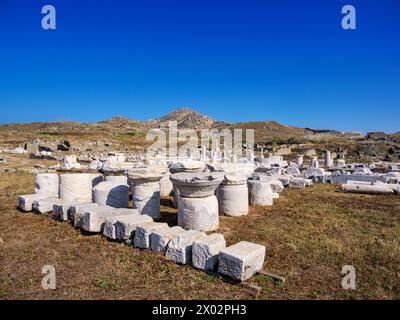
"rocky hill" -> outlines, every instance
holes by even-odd
[[[122,116],[116,116],[104,121],[92,123],[70,122],[54,122],[11,124],[0,125],[0,142],[10,145],[20,143],[37,138],[47,140],[68,139],[73,141],[80,140],[109,140],[131,145],[144,141],[148,129],[162,127],[167,125],[169,121],[176,121],[179,129],[188,128],[197,130],[214,128],[219,129],[227,128],[232,129],[254,129],[256,142],[286,141],[289,140],[301,140],[314,133],[311,130],[290,126],[283,125],[274,121],[245,122],[235,123],[230,123],[216,120],[189,108],[180,108],[169,113],[159,118],[144,122],[135,120]]]
[[[192,109],[184,107],[176,110],[164,116],[154,120],[149,121],[147,125],[158,127],[170,121],[177,121],[178,128],[182,129],[189,128],[197,130],[200,129],[211,128],[217,121]]]
[[[71,152],[77,153],[113,150],[126,151],[144,150],[152,141],[147,141],[146,136],[149,129],[154,128],[166,127],[169,121],[176,121],[179,129],[188,128],[197,130],[204,129],[243,129],[254,129],[255,144],[268,146],[275,145],[286,145],[299,146],[307,144],[307,148],[324,149],[327,145],[332,149],[354,150],[355,153],[370,155],[388,155],[396,158],[400,151],[400,133],[389,135],[384,134],[384,139],[375,133],[369,139],[362,135],[351,135],[331,130],[317,130],[284,125],[274,121],[265,121],[230,123],[216,120],[189,108],[180,108],[159,118],[148,121],[138,121],[127,117],[119,116],[103,121],[90,123],[78,122],[52,122],[13,124],[0,125],[0,150],[6,148],[12,148],[36,141],[47,150],[54,150],[60,142],[67,141],[72,145]],[[370,144],[374,144],[374,150],[371,149]]]

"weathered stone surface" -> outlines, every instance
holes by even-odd
[[[94,160],[92,160],[89,165],[89,169],[92,170],[101,170],[103,166],[103,162],[99,161],[101,160],[96,159]]]
[[[287,161],[285,161],[283,160],[283,156],[271,156],[267,158],[259,159],[262,161],[260,161],[263,167],[270,167],[272,166],[283,167],[287,166]],[[257,172],[257,169],[256,170]]]
[[[169,226],[165,223],[149,222],[148,223],[144,223],[137,226],[135,233],[134,242],[134,246],[138,248],[145,249],[150,248],[150,237],[153,232],[154,232],[169,228],[167,227]]]
[[[171,174],[184,173],[201,173],[203,170],[205,165],[204,162],[200,161],[194,161],[191,160],[187,161],[183,161],[175,163],[170,164],[169,167],[169,171]],[[170,180],[173,186],[173,191],[172,189],[173,197],[173,207],[176,208],[178,207],[179,191],[178,187],[172,183],[171,176],[170,174]]]
[[[366,174],[372,174],[372,170],[371,172],[370,168],[362,166],[355,166],[354,171],[355,173]]]
[[[364,181],[372,183],[374,183],[377,181],[387,182],[387,178],[379,174],[361,175],[363,174],[343,174],[337,173],[339,174],[333,174],[327,177],[327,181],[331,183],[340,184],[346,184],[348,180],[357,181]]]
[[[212,173],[179,173],[171,175],[171,180],[174,185],[179,191],[180,197],[191,198],[197,198],[206,197],[214,195],[216,189],[223,180],[224,178],[224,174],[220,172],[216,172]]]
[[[127,185],[128,183],[128,178],[125,176],[117,176],[112,175],[108,176],[105,176],[105,181],[107,182],[111,182],[116,183],[122,185]]]
[[[298,166],[296,165],[298,164],[292,164],[286,168],[287,173],[294,175],[300,175],[301,173]]]
[[[305,180],[303,179],[291,179],[289,183],[289,187],[292,188],[297,188],[301,189],[306,187],[306,185],[307,185]]]
[[[269,182],[260,180],[249,180],[248,182],[249,194],[249,200],[251,205],[256,205],[265,206],[272,205],[273,203],[273,193]]]
[[[372,183],[371,182],[363,181],[356,181],[348,180],[347,183],[349,185],[372,185]]]
[[[85,210],[85,213],[84,213],[80,223],[83,230],[90,232],[98,233],[102,232],[105,222],[107,218],[128,215],[131,213],[127,212],[123,212],[118,209],[102,206],[98,206],[100,207],[96,207],[89,209]]]
[[[319,162],[317,158],[313,158],[311,161],[311,168],[319,168]]]
[[[186,232],[184,229],[178,226],[175,226],[175,227],[159,230],[152,233],[150,238],[151,246],[150,246],[152,251],[165,253],[166,252],[168,243],[177,236]]]
[[[230,184],[222,183],[217,190],[219,210],[219,214],[223,215],[234,216],[242,216],[248,214],[249,207],[248,188],[246,180],[245,180],[240,184]]]
[[[287,187],[289,185],[290,181],[293,177],[292,175],[282,175],[277,177],[284,187]]]
[[[35,182],[35,194],[42,194],[57,197],[59,196],[59,177],[57,173],[40,173],[36,175]]]
[[[73,224],[75,227],[77,223],[78,224],[79,221],[78,222],[77,220],[75,224],[75,218],[76,213],[84,213],[84,210],[96,207],[98,207],[98,204],[92,203],[86,203],[84,204],[77,204],[71,205],[68,211],[68,218]],[[80,220],[82,217],[82,215],[79,219]],[[77,219],[78,220],[78,217],[76,217]]]
[[[193,242],[192,255],[193,266],[199,269],[204,270],[215,270],[218,264],[219,256],[220,251],[226,248],[226,243],[224,238],[222,234],[215,233],[208,236],[202,238]]]
[[[18,208],[23,211],[26,212],[32,211],[33,209],[33,205],[34,201],[38,200],[42,200],[52,198],[51,196],[39,194],[32,194],[30,195],[22,195],[18,196]]]
[[[56,204],[61,204],[62,202],[62,200],[58,198],[46,198],[48,199],[43,199],[35,200],[32,207],[33,209],[33,211],[43,214],[44,213],[49,213],[53,211],[53,206]]]
[[[211,172],[223,172],[225,174],[223,184],[242,184],[251,176],[255,169],[255,165],[252,163],[218,163],[216,164],[207,164],[207,166]]]
[[[132,183],[131,186],[133,202],[133,207],[138,210],[140,214],[146,214],[158,220],[161,216],[160,211],[160,186],[159,182],[141,182],[140,184],[136,183],[136,184]]]
[[[190,160],[186,161],[183,161],[175,163],[173,163],[169,166],[169,170],[172,174],[185,172],[198,173],[202,172],[204,167],[204,163],[201,161],[195,161]]]
[[[344,184],[341,189],[347,192],[355,193],[368,194],[389,195],[391,195],[395,193],[394,189],[389,185],[383,184],[370,185],[352,184]]]
[[[166,253],[166,257],[171,260],[177,263],[184,264],[190,264],[192,261],[192,246],[194,241],[202,238],[206,236],[206,234],[202,232],[194,230],[189,230],[184,233],[177,236],[169,242]]]
[[[154,221],[151,217],[147,215],[140,215],[134,208],[130,210],[135,211],[135,213],[130,215],[107,218],[105,224],[103,233],[107,238],[120,241],[134,238],[134,233],[136,230],[137,226],[144,223],[148,223]]]
[[[333,166],[333,161],[331,157],[331,152],[328,150],[326,150],[324,154],[325,165],[326,167],[330,167]]]
[[[295,162],[298,167],[301,167],[303,165],[304,161],[304,155],[300,155],[300,154],[296,156],[296,158]]]
[[[74,155],[68,155],[64,156],[62,164],[62,170],[80,169],[81,167],[81,166],[77,161],[77,157]]]
[[[131,186],[133,201],[133,207],[139,210],[140,214],[146,214],[158,220],[161,217],[160,212],[160,181],[164,176],[167,171],[167,167],[162,165],[151,165],[147,167],[136,168],[128,171],[128,175]]]
[[[128,177],[134,185],[139,184],[151,182],[159,182],[167,171],[167,167],[162,165],[149,165],[151,166],[134,168],[128,171],[127,176],[128,174]]]
[[[331,172],[325,172],[324,169],[320,168],[310,168],[302,171],[304,172],[302,172],[304,178],[312,180],[314,182],[322,182],[324,183],[328,181],[329,176],[331,176]]]
[[[67,221],[68,219],[68,212],[71,206],[71,204],[66,204],[60,203],[62,204],[54,204],[53,207],[53,217],[55,220],[62,221]]]
[[[126,184],[121,184],[118,182],[109,181],[105,181],[100,183],[93,188],[93,192],[94,202],[100,205],[106,205],[115,208],[127,208],[129,204],[129,186]]]
[[[263,267],[265,256],[265,252],[266,250],[264,246],[244,241],[243,241],[224,249],[221,250],[219,258],[218,272],[239,281],[244,281],[252,277],[256,272],[260,271]]]
[[[160,194],[162,197],[166,197],[171,195],[173,191],[173,185],[171,181],[170,180],[170,174],[168,171],[159,182],[160,188]]]
[[[60,198],[66,203],[88,203],[92,202],[92,194],[93,178],[94,178],[93,174],[64,174],[60,176]]]
[[[191,229],[201,231],[213,231],[219,228],[218,199],[213,195],[201,198],[185,198],[180,196],[178,200],[178,225],[187,230]]]
[[[273,176],[263,174],[261,173],[254,173],[251,179],[254,180],[259,180],[264,182],[268,182],[270,185],[272,192],[279,193],[280,193],[284,190],[285,186],[289,184],[289,181],[292,177],[292,175],[271,175]],[[285,181],[287,178],[287,182],[283,183],[282,181]]]

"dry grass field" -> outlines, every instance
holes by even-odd
[[[242,240],[263,244],[268,248],[264,270],[287,277],[285,283],[275,283],[265,276],[257,275],[249,281],[263,288],[261,294],[255,294],[222,278],[211,276],[187,266],[179,266],[154,253],[135,249],[123,244],[108,241],[100,235],[85,235],[68,224],[54,221],[49,216],[21,213],[16,208],[17,195],[32,193],[34,188],[34,174],[20,173],[1,173],[0,186],[0,299],[400,299],[400,196],[377,196],[346,194],[337,191],[339,186],[318,184],[305,190],[285,189],[272,207],[252,207],[248,216],[238,218],[222,217],[219,232],[223,233],[229,245]],[[341,288],[341,270],[343,265],[354,265],[357,272],[357,291],[347,291]],[[54,265],[57,273],[57,290],[42,290],[42,267],[49,264]],[[176,211],[164,205],[162,209],[163,220],[172,225],[176,222]]]

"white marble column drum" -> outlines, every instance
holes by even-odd
[[[146,214],[155,219],[161,218],[160,211],[160,181],[168,170],[165,166],[157,165],[152,166],[130,169],[127,174],[131,185],[133,204],[133,208],[138,210],[140,214]]]
[[[208,231],[213,231],[219,228],[219,225],[218,201],[214,194],[216,189],[224,179],[223,173],[179,173],[171,176],[171,180],[175,188],[179,191],[178,208],[178,225],[187,230]]]

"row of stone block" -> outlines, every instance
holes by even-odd
[[[191,264],[196,268],[203,270],[211,270],[219,272],[236,280],[241,281],[248,279],[255,273],[262,269],[265,256],[265,247],[255,244],[247,242],[241,242],[233,246],[226,248],[226,243],[222,234],[215,233],[207,236],[205,233],[194,230],[185,230],[178,226],[170,227],[165,223],[160,223],[152,221],[151,217],[144,215],[125,215],[125,216],[106,217],[103,232],[104,236],[110,239],[122,241],[127,240],[131,242],[136,248],[143,249],[149,249],[155,252],[165,254],[167,259],[171,260],[179,264]]]
[[[262,269],[265,256],[265,247],[247,242],[242,242],[227,248],[223,235],[215,233],[207,236],[204,232],[193,230],[185,230],[178,226],[170,228],[166,223],[153,222],[150,216],[127,212],[115,212],[115,214],[97,209],[92,209],[84,214],[81,228],[87,231],[94,232],[102,231],[104,236],[110,239],[122,241],[130,240],[134,247],[141,249],[149,249],[155,252],[165,254],[167,259],[179,264],[191,264],[196,268],[203,270],[213,270],[239,281],[247,280],[254,274]]]
[[[247,242],[242,242],[227,248],[223,235],[215,233],[207,236],[204,232],[193,230],[185,230],[178,226],[170,228],[166,223],[158,223],[153,221],[151,216],[139,214],[137,209],[118,209],[93,203],[65,204],[59,198],[40,197],[36,195],[20,196],[20,206],[32,204],[35,210],[42,212],[53,212],[53,218],[59,221],[70,221],[74,226],[88,232],[98,233],[102,232],[104,236],[110,239],[122,241],[130,240],[137,249],[150,249],[154,252],[163,253],[168,259],[180,264],[191,264],[196,268],[203,270],[213,270],[239,281],[243,281],[250,278],[253,274],[262,269],[265,256],[265,247]]]
[[[155,252],[165,253],[167,259],[179,264],[192,264],[196,269],[217,271],[238,281],[243,281],[249,279],[257,272],[262,269],[265,256],[265,247],[255,244],[247,242],[241,242],[232,246],[227,248],[225,240],[222,234],[215,233],[210,235],[194,230],[185,230],[180,227],[175,227],[169,228],[166,224],[151,222],[138,225],[134,237],[134,246],[143,249],[150,249]]]

